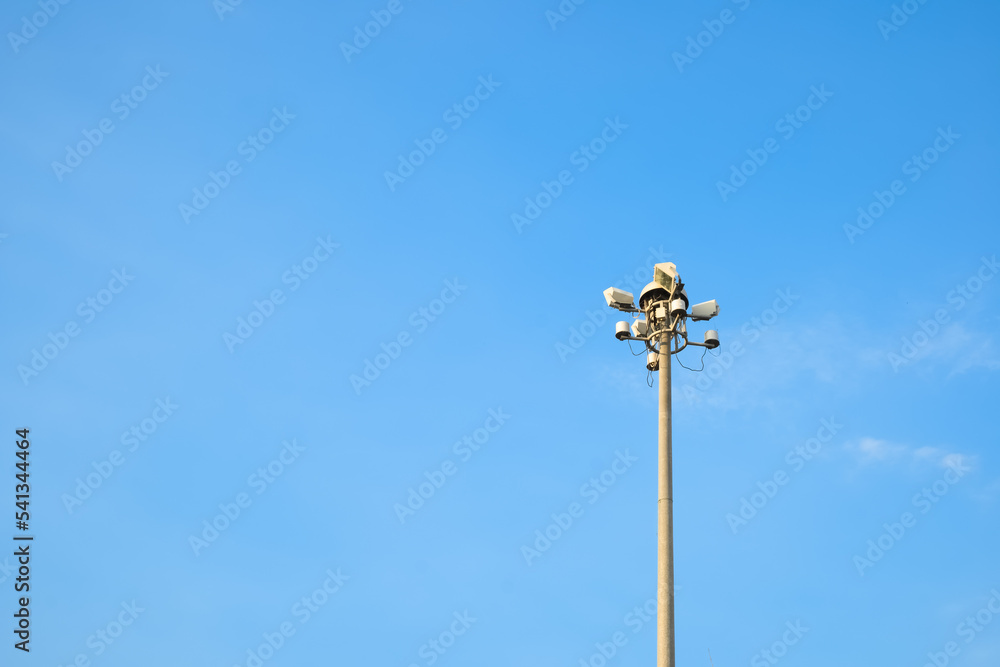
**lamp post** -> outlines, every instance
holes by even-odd
[[[718,314],[719,306],[714,300],[694,305],[688,310],[688,297],[674,264],[669,262],[654,265],[654,280],[640,292],[639,307],[634,306],[633,294],[612,287],[604,291],[608,306],[633,315],[635,322],[619,321],[616,326],[616,339],[643,342],[647,350],[647,370],[659,372],[658,458],[657,605],[657,667],[675,667],[672,458],[671,357],[690,345],[713,349],[719,346],[718,334],[715,330],[706,331],[703,343],[688,341],[686,321],[707,321]]]

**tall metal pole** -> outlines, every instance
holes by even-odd
[[[658,574],[657,597],[657,667],[675,667],[674,598],[672,488],[671,380],[671,356],[672,332],[668,330],[661,333],[658,362],[659,378],[658,486]]]

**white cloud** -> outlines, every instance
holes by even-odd
[[[675,393],[687,405],[703,405],[712,409],[773,409],[784,403],[797,403],[802,397],[803,382],[810,386],[849,387],[860,381],[859,369],[872,365],[864,361],[865,352],[855,347],[849,330],[836,315],[830,314],[816,322],[807,324],[780,321],[765,330],[736,326],[731,328],[719,351],[705,356],[705,371],[696,374],[680,368],[675,370]],[[698,368],[700,354],[697,348],[680,354],[686,365]],[[737,342],[742,345],[739,356],[732,354]]]
[[[885,440],[869,437],[865,437],[852,446],[864,463],[878,461],[883,461],[897,458],[906,451],[906,446],[894,444]],[[849,448],[853,445],[849,444]]]
[[[974,457],[962,453],[952,452],[937,447],[925,446],[915,448],[881,439],[870,437],[863,437],[859,439],[847,442],[844,447],[848,452],[854,456],[860,465],[870,465],[879,463],[928,464],[946,468],[963,467],[972,467],[974,463]]]
[[[960,340],[955,342],[962,346],[955,352],[953,361],[954,366],[948,378],[968,371],[981,369],[992,371],[1000,370],[1000,354],[997,350],[992,336],[977,334],[969,334],[959,325],[955,326],[961,329]]]
[[[863,322],[835,313],[829,313],[815,320],[805,322],[782,318],[764,330],[749,326],[720,327],[723,337],[722,348],[705,355],[703,372],[692,372],[674,364],[674,399],[686,407],[714,410],[778,410],[801,405],[803,399],[833,401],[865,393],[872,381],[907,384],[913,380],[913,374],[925,379],[929,376],[947,379],[974,370],[1000,370],[1000,346],[990,334],[971,330],[958,323],[943,327],[894,372],[888,354],[900,355],[900,337],[883,331],[876,332]],[[646,378],[638,359],[635,370],[626,378],[605,370],[603,379],[610,382],[625,394],[635,397],[642,393]],[[700,368],[701,349],[693,348],[682,352],[676,359],[693,368]],[[874,448],[869,454],[876,458],[885,452]]]
[[[1000,371],[1000,356],[992,334],[978,330],[971,330],[961,323],[953,323],[928,336],[917,328],[909,335],[897,340],[884,356],[884,362],[892,366],[899,373],[916,370],[926,374],[943,367],[948,369],[948,378],[973,370]]]
[[[976,493],[975,496],[979,501],[990,504],[996,502],[1000,497],[1000,478],[998,478],[990,484]]]

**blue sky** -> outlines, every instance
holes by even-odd
[[[161,5],[16,0],[0,13],[4,33],[0,237],[3,428],[31,428],[31,654],[3,646],[11,665],[301,665],[333,660],[388,665],[646,665],[654,659],[656,394],[641,362],[613,338],[615,314],[600,295],[611,284],[638,292],[658,261],[675,261],[694,301],[719,299],[721,348],[700,374],[674,367],[677,663],[728,665],[996,665],[1000,658],[999,475],[994,418],[1000,365],[997,333],[998,7],[989,2],[715,2],[677,3],[517,1],[501,3],[185,1]],[[10,557],[0,559],[0,606],[9,626],[16,604]],[[14,496],[14,443],[9,444],[7,498]]]

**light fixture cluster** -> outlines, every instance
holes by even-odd
[[[654,280],[644,287],[640,294],[637,308],[632,293],[612,287],[603,292],[608,306],[633,316],[634,322],[622,321],[617,322],[615,335],[618,340],[642,341],[647,347],[647,369],[655,372],[659,367],[659,354],[664,345],[671,354],[677,354],[689,345],[713,349],[720,345],[717,330],[707,330],[704,335],[704,342],[696,342],[688,340],[687,321],[707,321],[718,315],[720,308],[715,300],[690,305],[685,288],[674,263],[667,262],[654,265]]]

